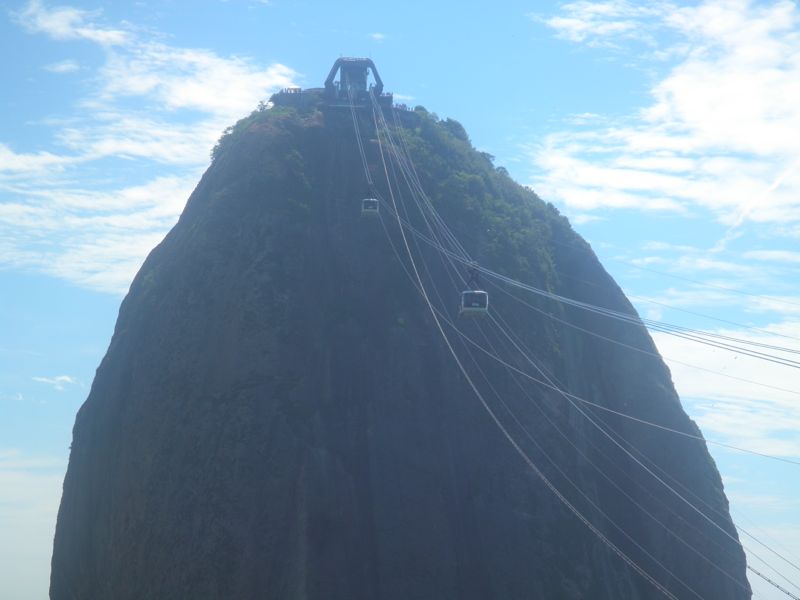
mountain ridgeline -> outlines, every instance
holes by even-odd
[[[113,338],[76,423],[55,538],[51,580],[52,599],[206,598],[292,600],[680,599],[735,600],[751,598],[744,563],[718,473],[702,441],[657,429],[560,394],[559,388],[602,407],[699,437],[699,430],[683,411],[667,370],[642,324],[628,325],[481,277],[478,281],[490,295],[489,317],[469,319],[457,314],[468,269],[440,248],[442,228],[429,221],[408,181],[416,177],[442,221],[477,264],[536,288],[636,316],[630,303],[565,218],[473,148],[461,124],[417,109],[374,108],[416,169],[398,161],[370,106],[351,110],[329,106],[311,92],[301,104],[264,106],[226,131],[176,226],[146,259],[121,307]],[[361,215],[361,200],[371,194],[381,199],[379,217]],[[406,227],[411,263],[393,208],[395,203]],[[446,344],[443,332],[473,383],[471,387]],[[488,407],[518,445],[519,453],[494,422]],[[436,315],[419,291],[414,266]],[[590,529],[565,503],[591,523]]]

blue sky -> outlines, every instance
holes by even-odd
[[[796,348],[800,347],[800,10],[795,3],[728,0],[635,3],[622,0],[374,3],[285,0],[53,3],[0,1],[0,427],[0,597],[34,599],[46,596],[52,535],[74,418],[109,342],[120,300],[145,256],[170,228],[209,161],[210,149],[222,131],[276,90],[289,85],[318,87],[339,55],[371,55],[395,99],[461,121],[479,149],[491,153],[515,178],[561,208],[646,317]],[[784,457],[800,457],[798,371],[655,334],[686,407],[709,438]],[[799,467],[712,448],[737,520],[787,554],[800,555]],[[680,364],[687,363],[757,382],[752,385]],[[759,599],[784,597],[754,581]],[[714,316],[741,324],[725,324],[677,309]]]

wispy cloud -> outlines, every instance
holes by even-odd
[[[781,250],[755,250],[743,253],[745,258],[761,261],[773,261],[796,264],[800,262],[800,252]]]
[[[0,205],[0,232],[7,232],[0,242],[0,260],[9,266],[31,269],[69,280],[85,287],[113,293],[123,293],[147,254],[162,238],[179,214],[201,171],[189,168],[185,177],[157,177],[144,184],[107,190],[89,189],[63,186],[60,180],[40,181],[14,186],[12,194],[18,198],[16,202]]]
[[[244,116],[276,90],[293,84],[296,73],[282,64],[260,65],[244,56],[224,57],[206,49],[174,47],[130,25],[116,26],[104,23],[101,13],[67,6],[49,7],[39,0],[32,0],[16,14],[16,20],[26,31],[63,42],[83,41],[97,45],[105,55],[104,63],[88,79],[93,85],[68,114],[52,120],[53,143],[35,152],[18,152],[0,138],[0,265],[38,270],[95,289],[116,293],[124,292],[147,253],[172,226],[209,159],[209,152],[224,128]],[[66,61],[43,67],[61,73],[72,71],[78,63]]]
[[[61,74],[73,72],[80,70],[80,66],[77,61],[69,59],[46,65],[43,68],[49,72]]]
[[[734,228],[747,221],[784,226],[800,221],[800,169],[794,168],[800,155],[800,138],[793,134],[800,126],[800,36],[798,7],[792,2],[760,3],[744,1],[707,0],[698,5],[681,7],[659,2],[644,6],[622,1],[567,3],[558,14],[543,21],[560,35],[576,43],[619,44],[646,31],[658,31],[659,49],[673,52],[674,66],[650,88],[651,102],[640,111],[606,125],[551,134],[531,151],[539,173],[534,186],[543,196],[559,200],[569,207],[585,211],[603,207],[658,211],[708,210],[720,223]]]
[[[533,19],[542,21],[556,32],[558,36],[573,42],[585,43],[591,46],[614,46],[617,40],[637,40],[652,43],[652,37],[649,33],[648,19],[655,17],[662,17],[672,9],[672,5],[665,2],[636,3],[624,0],[594,1],[581,0],[563,4],[559,14],[548,17],[535,13],[528,15]]]
[[[93,104],[103,107],[109,102],[135,96],[155,105],[162,105],[169,111],[184,109],[196,110],[216,116],[228,118],[233,114],[240,115],[251,110],[275,88],[292,84],[293,71],[284,65],[276,64],[263,68],[246,59],[238,57],[221,57],[209,50],[174,47],[151,41],[143,41],[136,44],[132,52],[112,52],[99,74],[104,82]]]
[[[768,296],[753,297],[750,301],[747,309],[754,312],[760,312],[773,315],[778,314],[791,315],[795,317],[800,316],[800,297],[795,295],[787,296],[772,295]]]
[[[42,151],[34,153],[16,153],[7,145],[0,141],[0,184],[17,174],[26,178],[46,171],[61,170],[66,166],[82,161],[81,157],[58,154],[47,151]]]
[[[370,33],[369,36],[372,40],[379,42],[381,42],[385,40],[387,36],[385,34],[378,32],[374,32],[376,33]]]
[[[652,274],[656,277],[650,283],[658,286],[659,292],[637,293],[633,295],[638,301],[661,303],[673,307],[692,308],[714,314],[721,311],[734,311],[744,319],[749,315],[759,314],[768,315],[772,321],[793,318],[800,313],[800,296],[793,270],[800,259],[800,254],[786,250],[764,250],[738,251],[729,249],[724,251],[683,244],[668,243],[651,240],[642,244],[638,252],[627,248],[613,259],[634,268],[625,273],[626,278]]]
[[[66,375],[61,375],[52,377],[34,376],[31,380],[41,383],[47,384],[51,386],[56,390],[63,391],[67,385],[79,385],[79,381],[74,378],[74,377]]]
[[[44,33],[57,40],[84,40],[107,46],[122,44],[130,40],[130,34],[123,30],[100,25],[91,21],[98,16],[98,12],[91,12],[72,7],[65,6],[46,8],[40,0],[30,0],[27,6],[16,15],[19,22],[29,31],[33,33]]]
[[[592,222],[601,221],[605,220],[605,218],[598,215],[586,214],[576,214],[570,219],[572,223],[578,225],[582,225],[587,224]]]

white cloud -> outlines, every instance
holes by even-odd
[[[614,260],[658,276],[652,281],[662,290],[655,294],[651,292],[630,296],[641,301],[662,303],[666,306],[699,309],[715,314],[721,311],[735,311],[740,313],[739,321],[757,314],[766,315],[772,320],[793,318],[800,313],[800,299],[793,267],[800,261],[800,254],[792,251],[780,250],[727,251],[650,240],[641,245],[641,251],[630,257],[627,250]],[[672,277],[682,282],[682,287],[667,287],[663,277]],[[626,278],[643,274],[628,272]]]
[[[757,250],[753,251],[744,252],[744,258],[751,259],[762,261],[774,261],[790,263],[800,263],[800,252],[780,250]]]
[[[783,296],[774,295],[770,296],[755,296],[750,299],[747,309],[753,312],[758,312],[770,314],[779,314],[800,316],[800,297],[796,296]]]
[[[605,218],[597,215],[587,214],[578,214],[570,218],[570,219],[574,224],[578,225],[582,225],[594,222],[607,220]]]
[[[184,124],[172,122],[164,115],[145,115],[115,109],[96,114],[93,122],[62,128],[58,134],[59,141],[67,148],[81,154],[84,160],[96,160],[107,157],[120,157],[142,159],[163,164],[181,166],[197,166],[207,162],[210,149],[229,120],[208,115],[205,119]]]
[[[632,295],[631,298],[635,298],[640,301],[653,301],[662,303],[670,307],[721,307],[740,302],[740,298],[731,297],[732,295],[721,290],[716,290],[697,287],[683,288],[679,289],[670,287],[664,290],[659,296],[655,297],[644,295]]]
[[[33,33],[44,33],[56,40],[85,40],[106,46],[122,44],[130,40],[130,34],[122,30],[105,27],[86,21],[97,16],[97,13],[66,6],[49,8],[45,8],[41,0],[30,0],[26,8],[16,15],[19,22],[29,31]]]
[[[369,36],[372,40],[379,42],[381,42],[385,40],[387,36],[385,34],[378,32],[374,32],[376,33],[370,33]]]
[[[54,73],[61,74],[68,73],[80,70],[80,65],[74,60],[64,60],[58,62],[49,64],[44,66],[43,68],[48,71]]]
[[[32,380],[40,383],[44,383],[52,386],[55,390],[62,391],[65,389],[64,385],[79,385],[79,382],[73,377],[66,375],[58,375],[60,376],[50,377],[36,376],[32,377]]]
[[[644,257],[640,257],[631,259],[630,262],[634,265],[638,266],[642,266],[656,264],[664,264],[668,261],[661,257],[655,256],[648,256]]]
[[[616,39],[629,39],[652,43],[645,18],[665,15],[672,9],[672,5],[664,2],[635,3],[624,0],[612,0],[596,2],[585,0],[561,4],[561,14],[546,18],[536,14],[528,15],[533,19],[542,21],[556,32],[559,37],[574,42],[584,42],[591,46],[613,46]]]
[[[148,252],[162,239],[165,233],[175,222],[200,173],[199,168],[182,177],[159,177],[143,184],[105,191],[48,187],[17,187],[17,193],[26,201],[0,206],[0,258],[6,265],[22,268],[31,268],[97,290],[119,294],[124,293]]]
[[[243,58],[237,57],[223,58],[208,50],[177,48],[154,42],[146,42],[137,45],[134,52],[113,52],[99,74],[105,83],[99,94],[99,101],[115,100],[127,97],[140,97],[173,111],[181,109],[195,110],[230,119],[233,115],[241,116],[253,110],[259,101],[265,99],[275,89],[291,85],[294,72],[283,64],[274,64],[264,69]]]
[[[750,266],[735,262],[730,262],[702,256],[681,256],[672,264],[679,270],[694,272],[699,271],[716,271],[726,273],[745,274],[753,270]]]
[[[587,124],[596,123],[599,121],[603,121],[605,118],[598,114],[589,112],[586,112],[578,114],[569,117],[569,122],[575,125],[583,125]]]
[[[55,154],[47,151],[43,151],[35,153],[16,153],[7,145],[0,141],[0,183],[4,178],[18,174],[26,178],[39,173],[61,169],[66,166],[81,161],[79,157]]]
[[[645,314],[646,318],[652,320],[656,321],[660,321],[663,317],[663,309],[656,307],[652,308],[648,308]]]
[[[719,222],[735,228],[747,222],[766,223],[787,228],[800,221],[800,138],[794,133],[800,129],[800,14],[794,2],[759,3],[744,1],[708,0],[697,5],[680,7],[659,3],[643,6],[622,1],[574,2],[562,6],[561,14],[544,21],[560,35],[577,43],[624,43],[627,36],[639,36],[641,31],[659,31],[661,40],[679,38],[660,50],[681,49],[671,70],[651,87],[651,102],[642,110],[612,124],[552,134],[531,150],[539,173],[533,185],[541,195],[583,211],[605,207],[657,211],[708,210]]]
[[[58,41],[84,40],[98,45],[106,59],[90,80],[94,85],[75,107],[72,114],[49,120],[53,127],[53,147],[32,152],[17,152],[0,139],[0,265],[30,269],[61,277],[88,288],[123,294],[150,249],[159,242],[176,220],[208,161],[211,148],[225,128],[247,114],[276,90],[294,84],[295,72],[281,64],[261,65],[243,56],[224,57],[206,49],[173,47],[130,26],[114,27],[98,22],[101,14],[67,6],[47,7],[39,0],[32,0],[15,17],[28,32],[44,34]],[[74,63],[68,60],[49,67],[56,72],[69,72]]]
[[[692,252],[696,252],[702,249],[693,246],[672,244],[660,241],[648,241],[643,245],[643,249],[647,250],[666,251]]]

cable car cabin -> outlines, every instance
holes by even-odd
[[[366,198],[362,200],[361,215],[364,216],[377,216],[379,213],[379,203],[378,199],[372,198]]]
[[[479,290],[468,290],[462,292],[459,314],[467,316],[482,316],[488,314],[488,292]]]

